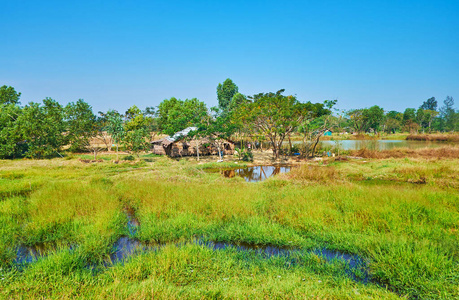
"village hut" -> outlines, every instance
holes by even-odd
[[[198,129],[195,127],[189,127],[185,129],[165,138],[151,142],[152,148],[152,153],[160,155],[167,155],[171,157],[193,156],[197,155],[196,146],[199,145],[199,155],[218,155],[218,149],[209,138],[187,139],[190,132]],[[235,147],[233,142],[228,140],[224,140],[220,149],[223,155],[233,155]]]

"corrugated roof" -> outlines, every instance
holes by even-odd
[[[174,142],[185,137],[192,131],[198,130],[197,129],[197,127],[189,127],[176,133],[172,136],[167,136],[169,137],[164,138],[164,140],[167,140],[171,142]]]

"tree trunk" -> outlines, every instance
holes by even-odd
[[[97,154],[97,152],[95,148],[94,150],[94,160],[96,160]]]
[[[224,160],[222,158],[221,152],[221,148],[219,143],[217,143],[217,147],[220,160]]]
[[[197,157],[197,161],[199,161],[199,143],[197,138],[195,138],[196,143]]]

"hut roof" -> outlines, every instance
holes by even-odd
[[[178,132],[171,136],[166,137],[162,139],[150,142],[152,143],[150,144],[161,144],[165,146],[167,146],[187,136],[192,131],[193,131],[197,130],[197,127],[189,127],[185,129]]]

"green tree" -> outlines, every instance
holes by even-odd
[[[395,111],[390,111],[386,114],[385,119],[385,124],[384,122],[385,130],[388,133],[396,133],[396,132],[401,130],[403,117],[403,114],[399,112]]]
[[[322,104],[302,103],[297,100],[295,96],[285,96],[281,94],[285,91],[281,90],[275,93],[261,93],[251,97],[252,101],[238,107],[237,112],[238,116],[248,127],[249,131],[253,134],[262,134],[269,140],[273,149],[274,158],[279,158],[280,151],[282,143],[286,137],[290,134],[307,118],[316,117],[326,112],[330,114],[330,111],[324,109]]]
[[[97,148],[91,147],[91,139],[95,137],[99,133],[97,121],[97,118],[94,114],[90,105],[80,98],[76,103],[70,102],[64,109],[67,128],[67,141],[70,145],[70,150],[73,151],[89,150],[92,152]]]
[[[457,127],[456,120],[456,112],[454,108],[454,100],[451,96],[447,96],[443,103],[443,106],[439,109],[440,113],[439,115],[440,119],[440,126],[441,130],[447,131],[451,131],[455,129]]]
[[[21,157],[25,151],[25,147],[26,145],[23,140],[22,134],[20,130],[19,124],[17,120],[22,113],[21,107],[15,104],[0,104],[0,158],[14,158]]]
[[[364,110],[363,111],[365,122],[365,126],[368,130],[372,130],[376,133],[381,130],[380,129],[382,124],[383,124],[385,116],[384,115],[384,109],[376,105]]]
[[[10,86],[9,86],[4,85],[0,87],[0,105],[3,104],[19,104],[19,99],[21,95],[21,93],[16,92],[14,88]]]
[[[402,122],[404,126],[403,128],[404,130],[409,132],[412,133],[418,130],[419,128],[419,124],[417,123],[416,116],[416,109],[412,108],[406,108],[403,114],[403,120]]]
[[[352,129],[358,133],[362,133],[366,131],[366,122],[365,118],[364,109],[353,109],[355,110],[351,110],[347,113],[350,120],[351,125]]]
[[[117,161],[119,158],[119,147],[120,143],[122,143],[124,137],[125,131],[124,133],[123,121],[122,117],[117,111],[113,110],[109,110],[105,115],[106,121],[106,130],[110,135],[112,139],[116,146]]]
[[[142,112],[137,106],[134,105],[128,109],[125,114],[124,131],[124,145],[126,150],[132,153],[138,154],[140,151],[144,151],[148,149],[149,145],[148,141],[149,133],[147,130],[147,119]]]
[[[218,150],[220,160],[222,160],[221,152],[223,149],[223,145],[225,141],[230,139],[233,134],[237,129],[237,124],[231,121],[231,116],[223,112],[217,107],[214,107],[210,110],[215,114],[211,117],[206,118],[208,124],[203,124],[201,131],[201,135],[207,136],[216,147]]]
[[[419,107],[424,110],[429,110],[436,111],[437,106],[437,102],[435,97],[432,97],[423,102],[423,104]]]
[[[64,109],[58,102],[50,98],[43,99],[43,105],[31,102],[26,106],[24,107],[23,112],[17,119],[23,138],[27,144],[27,149],[26,156],[32,158],[42,158],[56,156],[65,144],[65,136]]]
[[[219,109],[226,110],[230,104],[232,99],[238,92],[238,87],[232,80],[228,78],[223,83],[223,84],[219,83],[217,87],[217,96],[219,105]]]
[[[143,114],[146,120],[146,129],[148,133],[149,139],[150,142],[154,140],[155,137],[159,130],[159,125],[157,115],[154,107],[146,107],[146,108],[143,112]]]
[[[208,113],[207,108],[204,102],[202,102],[195,98],[191,99],[182,100],[172,97],[172,98],[163,100],[158,107],[159,125],[161,132],[171,135],[188,127],[194,126],[198,127],[202,122],[202,120],[208,117]]]
[[[206,134],[206,125],[207,127],[209,117],[207,108],[204,102],[202,102],[195,98],[191,99],[182,100],[171,97],[173,98],[163,100],[158,107],[159,127],[163,133],[171,135],[188,127],[196,127],[200,130],[189,133],[189,137],[194,138],[196,142],[197,158],[199,161],[199,137]]]
[[[385,117],[383,108],[376,105],[369,108],[359,109],[352,110],[348,112],[351,122],[353,129],[359,133],[367,132],[373,130],[376,134],[380,129],[382,124],[383,126]]]

